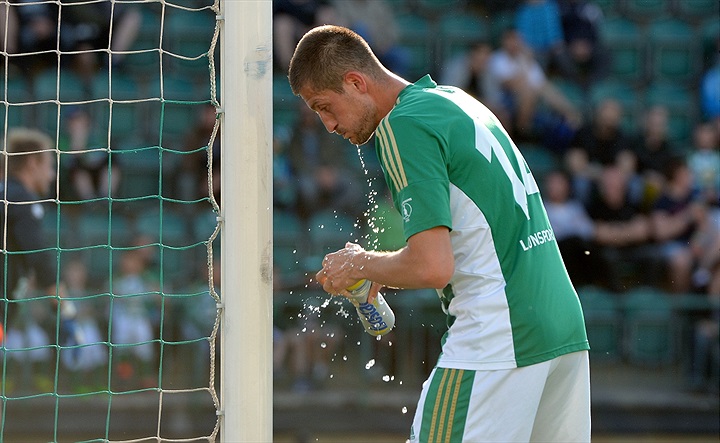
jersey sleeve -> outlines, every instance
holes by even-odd
[[[449,199],[449,179],[447,169],[447,150],[440,137],[421,121],[411,117],[400,116],[383,120],[377,130],[376,149],[389,187],[392,193],[394,204],[402,216],[404,236],[406,240],[416,233],[439,226],[452,227]]]

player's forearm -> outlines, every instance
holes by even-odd
[[[357,278],[364,278],[390,287],[410,289],[427,288],[442,288],[446,286],[454,273],[454,260],[448,234],[447,228],[440,227],[417,234],[410,239],[407,246],[399,250],[390,252],[364,251],[353,258],[353,267],[357,272]]]

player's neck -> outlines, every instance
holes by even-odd
[[[393,73],[388,71],[386,76],[385,76],[378,82],[374,83],[371,92],[373,95],[381,116],[387,115],[392,110],[401,91],[411,83]]]

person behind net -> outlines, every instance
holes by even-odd
[[[45,211],[40,199],[48,195],[56,177],[54,144],[48,136],[34,129],[16,128],[8,131],[4,158],[7,174],[2,181],[2,199],[3,207],[0,211],[0,225],[4,236],[2,261],[3,271],[0,281],[2,296],[0,300],[0,323],[7,323],[6,340],[10,343],[13,332],[17,332],[12,343],[19,343],[21,348],[37,348],[27,353],[35,355],[48,353],[35,352],[49,345],[50,338],[60,334],[60,345],[78,345],[80,340],[79,332],[74,321],[76,309],[71,300],[60,301],[66,294],[65,284],[58,282],[56,251],[45,234],[43,219]],[[60,309],[60,325],[55,324],[56,313],[44,316],[45,320],[38,329],[35,318],[37,309],[30,309],[49,297],[50,301],[45,310]]]
[[[411,289],[436,288],[450,325],[443,339],[442,353],[422,389],[410,432],[410,442],[445,441],[590,441],[590,401],[588,344],[580,302],[566,271],[534,179],[524,159],[496,117],[485,106],[458,88],[438,85],[427,75],[413,84],[385,69],[359,35],[343,27],[324,26],[311,29],[298,43],[288,70],[291,88],[316,112],[327,129],[361,146],[375,136],[375,145],[396,209],[401,213],[407,246],[393,252],[368,251],[351,242],[342,249],[326,255],[315,278],[329,294],[349,296],[347,288],[362,279],[373,280],[372,298],[382,286]]]

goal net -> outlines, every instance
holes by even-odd
[[[223,17],[221,0],[104,0],[30,1],[0,1],[0,44],[2,89],[0,93],[1,181],[3,187],[0,214],[2,236],[0,314],[0,441],[213,441],[219,436],[222,421],[217,343],[222,303],[219,295],[220,157],[219,43]],[[40,132],[51,140],[46,150],[26,149],[25,137]],[[36,167],[47,153],[54,173],[43,176]]]

